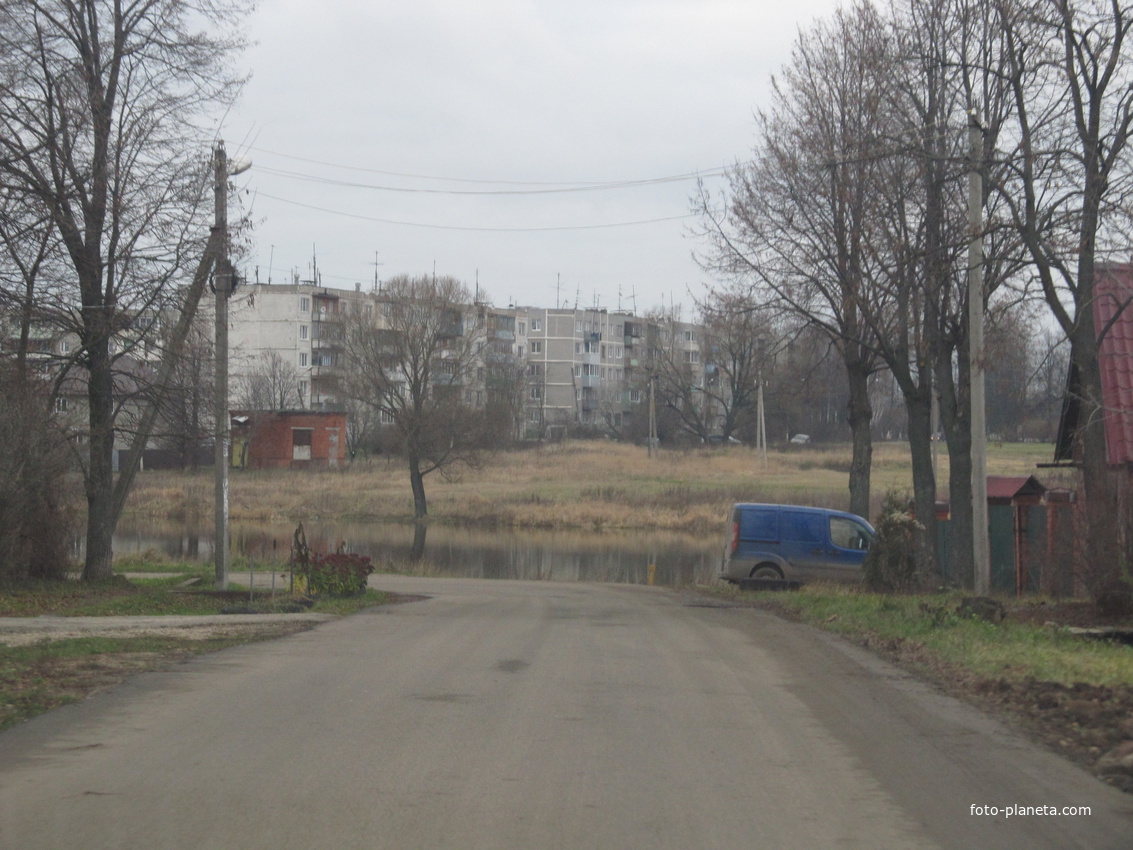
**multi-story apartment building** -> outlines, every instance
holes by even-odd
[[[462,334],[475,334],[480,363],[473,376],[461,378],[464,401],[475,406],[507,407],[517,437],[538,438],[559,436],[578,427],[623,434],[633,422],[646,423],[649,382],[658,375],[663,356],[683,363],[692,382],[706,380],[696,324],[648,320],[627,313],[596,309],[519,307],[495,308],[483,303],[470,303],[460,324]],[[383,292],[329,289],[308,281],[280,285],[254,284],[239,289],[230,303],[231,385],[235,403],[242,380],[275,356],[295,376],[298,407],[319,410],[343,409],[339,381],[343,374],[343,325],[350,311],[367,311],[380,323],[383,315]]]
[[[235,402],[251,377],[260,372],[270,360],[282,366],[282,373],[295,384],[293,407],[316,410],[339,410],[341,403],[338,386],[341,370],[344,318],[351,302],[361,304],[365,296],[358,287],[354,291],[326,288],[308,281],[288,284],[252,284],[237,290],[229,304],[230,385]]]
[[[660,371],[662,357],[669,356],[686,365],[690,380],[703,383],[705,376],[696,324],[646,320],[629,313],[598,309],[546,308],[518,307],[521,324],[526,323],[528,388],[526,432],[528,436],[555,436],[556,432],[576,426],[622,433],[635,421],[646,422],[649,381]]]

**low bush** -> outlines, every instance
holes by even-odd
[[[346,553],[333,553],[322,555],[316,555],[312,558],[305,575],[307,593],[313,595],[344,596],[357,595],[365,592],[368,577],[374,570],[370,556]]]
[[[863,581],[867,590],[882,593],[898,593],[910,591],[914,586],[916,567],[916,532],[920,526],[909,512],[906,501],[893,492],[888,492],[884,498],[880,512],[875,524],[876,536],[863,563]]]

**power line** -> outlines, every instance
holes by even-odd
[[[270,166],[260,166],[258,170],[265,174],[333,186],[381,191],[420,194],[461,195],[544,195],[625,189],[687,181],[704,175],[684,175],[649,179],[544,188],[474,190],[470,189],[449,189],[379,185],[330,178],[271,168]]]
[[[400,172],[334,163],[286,154],[257,147],[253,145],[249,149],[281,158],[349,171],[432,181],[490,185],[539,187],[561,187],[557,188],[545,188],[538,191],[583,191],[588,190],[622,188],[692,180],[704,177],[722,176],[728,170],[723,167],[652,178],[605,181],[534,181],[492,180],[428,175]],[[258,170],[315,180],[325,179],[293,172],[262,167]],[[414,190],[389,187],[368,187],[410,192]],[[363,185],[343,181],[341,185]],[[441,192],[445,190],[416,190]],[[339,183],[326,178],[329,183]]]
[[[443,230],[489,232],[545,232],[591,230],[652,224],[686,219],[699,216],[694,213],[643,220],[585,225],[536,227],[494,227],[443,225],[388,219],[337,210],[283,198],[259,191],[258,196],[291,205],[339,216],[361,220],[393,225]]]

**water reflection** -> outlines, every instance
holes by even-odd
[[[416,541],[423,549],[421,572],[443,576],[511,579],[609,582],[639,584],[653,583],[666,586],[712,581],[719,571],[722,542],[716,538],[702,538],[669,533],[590,533],[579,531],[513,531],[458,528],[433,525]],[[303,523],[308,544],[313,552],[329,552],[338,548],[372,557],[376,563],[409,561],[414,551],[415,529],[412,525],[307,522]],[[137,523],[121,522],[114,541],[115,554],[124,555],[155,550],[178,560],[212,560],[212,536],[204,528],[150,521]],[[231,555],[255,563],[283,563],[289,556],[294,527],[290,524],[232,524]]]

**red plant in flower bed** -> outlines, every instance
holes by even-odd
[[[370,557],[351,553],[334,553],[313,556],[308,572],[308,593],[318,594],[337,595],[339,596],[360,594],[365,591],[369,574],[374,570]]]

